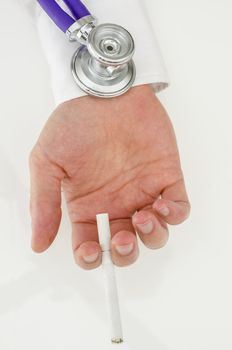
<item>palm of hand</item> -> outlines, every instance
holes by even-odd
[[[98,266],[101,260],[100,248],[97,242],[96,213],[108,212],[111,220],[112,242],[112,253],[115,263],[121,266],[129,264],[137,258],[138,252],[135,230],[146,245],[151,248],[158,248],[167,241],[168,234],[166,222],[175,223],[183,221],[188,215],[189,207],[183,179],[175,137],[171,123],[164,109],[152,93],[148,86],[133,89],[127,94],[114,100],[98,100],[88,97],[71,101],[60,106],[50,118],[35,147],[31,157],[32,181],[32,211],[34,239],[33,245],[35,250],[41,251],[47,248],[53,240],[60,222],[60,187],[62,183],[72,225],[74,255],[78,263],[85,268],[92,268]],[[37,184],[38,171],[49,177],[49,189],[45,190],[44,179]],[[43,204],[43,209],[39,208],[39,202]]]

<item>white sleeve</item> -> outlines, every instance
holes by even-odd
[[[118,24],[125,27],[132,35],[135,41],[136,49],[134,59],[136,66],[137,76],[133,86],[145,84],[151,84],[155,93],[168,86],[168,77],[159,47],[151,25],[151,19],[143,0],[85,0],[84,2],[92,14],[98,19],[98,23],[110,22]],[[35,19],[40,39],[50,68],[52,85],[56,104],[59,104],[68,100],[87,95],[75,83],[72,76],[70,68],[70,64],[72,56],[78,45],[76,42],[70,43],[67,39],[65,34],[57,28],[47,15],[34,0],[20,0],[26,3]]]

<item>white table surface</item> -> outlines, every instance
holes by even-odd
[[[169,244],[163,250],[149,251],[142,247],[140,260],[132,267],[117,270],[125,337],[128,345],[120,349],[139,350],[232,350],[232,280],[232,239],[231,220],[232,198],[232,144],[231,140],[232,114],[231,101],[232,63],[232,4],[230,0],[174,0],[147,0],[154,17],[154,25],[173,85],[159,96],[168,110],[175,126],[180,148],[183,166],[192,204],[192,214],[189,221],[178,227],[172,227]],[[30,249],[30,220],[28,211],[29,181],[27,162],[28,154],[53,107],[48,68],[34,29],[26,14],[15,0],[8,0],[0,4],[0,163],[0,350],[40,350],[83,349],[109,350],[112,346],[108,341],[104,295],[101,270],[86,272],[75,266],[72,258],[70,239],[70,226],[65,213],[58,238],[52,248],[43,255],[34,255]]]

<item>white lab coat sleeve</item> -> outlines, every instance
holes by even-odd
[[[134,59],[136,66],[137,75],[133,86],[145,84],[151,84],[155,93],[167,87],[169,83],[167,74],[161,53],[153,30],[151,25],[152,15],[148,12],[143,0],[84,0],[85,4],[93,15],[98,18],[98,23],[110,22],[118,24],[125,27],[134,37],[136,48]],[[67,40],[66,36],[50,19],[35,0],[19,0],[26,4],[35,20],[42,46],[50,68],[51,76],[51,81],[56,105],[68,100],[87,95],[74,82],[70,68],[70,64],[72,56],[78,45],[76,42],[71,43]],[[61,1],[57,0],[61,4],[64,9],[65,7]]]

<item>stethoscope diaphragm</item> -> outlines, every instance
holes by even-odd
[[[75,53],[71,64],[71,68],[73,76],[76,82],[82,90],[91,95],[99,97],[109,98],[118,96],[124,93],[129,90],[133,83],[135,79],[136,71],[135,66],[133,60],[131,60],[121,68],[120,73],[115,71],[113,74],[109,73],[105,66],[99,62],[94,59],[90,54],[86,46],[81,46]]]

